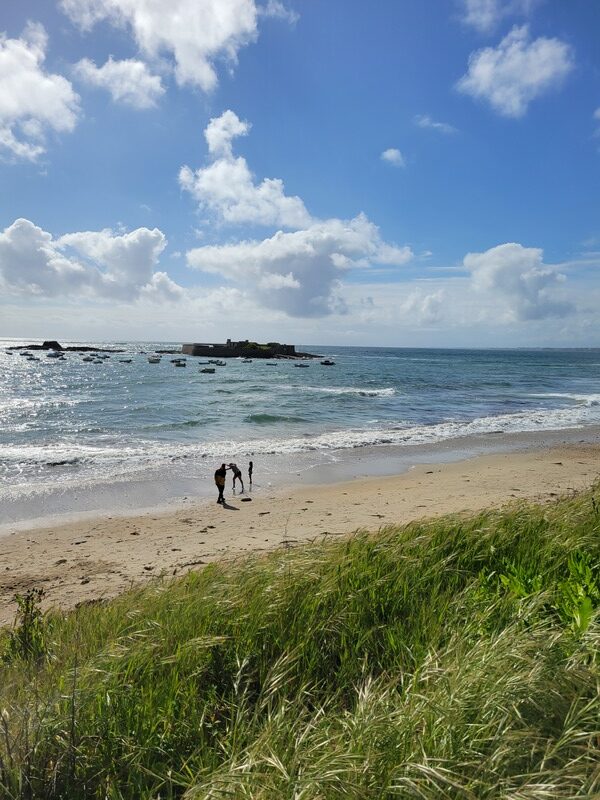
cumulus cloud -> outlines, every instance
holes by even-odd
[[[396,167],[405,167],[405,160],[400,150],[393,148],[389,148],[382,152],[381,159],[392,165]]]
[[[311,218],[300,197],[286,195],[282,179],[265,178],[261,183],[256,183],[244,157],[234,157],[232,150],[232,140],[238,136],[245,135],[249,129],[248,123],[241,121],[234,112],[228,110],[219,117],[211,119],[205,131],[205,135],[212,161],[208,166],[194,171],[187,166],[182,167],[179,174],[180,186],[197,200],[202,208],[219,216],[223,221],[234,224],[250,224],[282,226],[288,228],[302,227],[310,224]]]
[[[428,293],[420,289],[413,289],[402,303],[400,307],[401,316],[405,319],[411,320],[415,325],[431,325],[437,323],[443,318],[446,300],[446,296],[443,289],[438,289],[432,292]]]
[[[77,122],[79,111],[79,98],[69,81],[61,75],[46,72],[43,67],[48,41],[48,37],[42,25],[29,22],[20,38],[10,39],[0,33],[0,151],[14,158],[35,161],[44,151],[47,131],[68,132],[73,130]]]
[[[262,306],[279,310],[291,316],[318,317],[333,313],[344,313],[345,307],[340,291],[340,279],[349,269],[374,263],[402,265],[413,256],[409,247],[395,247],[382,241],[378,228],[360,213],[355,219],[347,221],[336,219],[315,222],[306,229],[290,232],[279,231],[272,237],[259,241],[247,241],[230,245],[199,247],[187,253],[188,264],[193,268],[221,275],[242,285]]]
[[[570,47],[559,39],[543,37],[530,41],[528,26],[515,27],[495,48],[484,48],[470,55],[468,72],[456,83],[459,90],[477,99],[487,100],[498,113],[510,117],[524,116],[531,101],[550,90],[559,87],[574,65]]]
[[[492,248],[482,253],[468,253],[464,259],[464,266],[471,273],[473,289],[493,298],[500,307],[504,306],[507,320],[523,321],[566,316],[572,309],[571,305],[556,297],[556,291],[565,280],[565,275],[560,273],[556,268],[543,264],[543,251],[538,248],[527,248],[517,243],[507,243]]]
[[[114,61],[112,55],[102,67],[97,67],[94,62],[86,58],[79,61],[74,67],[75,74],[83,81],[93,86],[105,89],[109,91],[114,101],[140,109],[155,107],[158,100],[165,92],[160,76],[152,75],[144,62],[133,59]]]
[[[232,140],[237,137],[247,135],[250,129],[250,124],[245,121],[241,121],[234,112],[230,110],[226,110],[220,117],[215,118],[211,118],[204,132],[210,154],[217,158],[225,158],[229,159],[233,158],[232,147]]]
[[[416,115],[414,119],[416,125],[421,128],[434,130],[447,135],[457,133],[457,128],[447,123],[435,121],[428,115]]]
[[[155,271],[160,256],[166,245],[164,234],[158,229],[139,228],[128,233],[116,234],[109,230],[72,233],[56,238],[27,219],[19,218],[0,234],[0,280],[7,292],[45,297],[74,296],[100,297],[132,301],[143,295],[152,299],[174,300],[183,292],[165,273]]]
[[[178,85],[194,85],[207,93],[218,85],[215,61],[223,60],[232,65],[236,64],[239,50],[257,38],[257,11],[254,0],[61,0],[61,7],[70,18],[84,30],[89,30],[98,22],[103,20],[130,31],[141,53],[145,58],[156,59],[164,56],[172,63]]]
[[[463,21],[483,33],[493,30],[503,18],[517,15],[528,16],[540,0],[463,0]]]
[[[372,264],[399,266],[405,264],[413,255],[409,247],[399,247],[383,240],[377,227],[363,213],[350,220],[332,219],[320,220],[311,216],[300,198],[287,196],[281,179],[265,179],[259,183],[254,179],[245,159],[234,155],[233,142],[236,137],[247,135],[251,124],[241,120],[229,109],[206,126],[205,133],[211,164],[194,172],[188,167],[183,167],[179,174],[180,185],[197,199],[203,209],[213,213],[219,221],[232,224],[259,224],[285,228],[262,240],[253,240],[223,245],[206,245],[187,251],[187,263],[191,268],[221,276],[239,286],[246,296],[261,307],[294,317],[314,318],[347,311],[341,292],[341,279],[352,269],[368,267]]]

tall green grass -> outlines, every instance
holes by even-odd
[[[600,796],[600,706],[599,697],[600,517],[592,492],[548,506],[514,506],[504,511],[385,529],[376,534],[358,533],[349,538],[211,566],[177,581],[160,581],[108,603],[82,607],[66,615],[46,615],[34,641],[44,643],[33,653],[23,648],[25,618],[0,639],[0,798],[252,798],[302,800],[354,798],[591,798]]]

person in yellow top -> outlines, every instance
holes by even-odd
[[[223,463],[220,468],[215,471],[214,478],[218,491],[218,496],[217,503],[224,504],[225,502],[223,494],[225,486],[225,483],[227,467],[225,463]]]

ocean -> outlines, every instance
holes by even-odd
[[[600,423],[600,350],[458,350],[297,346],[335,361],[335,366],[323,366],[317,359],[301,370],[293,365],[298,362],[230,359],[213,374],[200,373],[199,359],[188,357],[186,368],[177,368],[165,354],[159,364],[148,363],[148,355],[159,349],[176,349],[174,343],[63,342],[124,350],[99,363],[85,362],[82,353],[67,353],[62,361],[37,351],[38,362],[5,350],[9,346],[29,342],[0,339],[0,522],[6,523],[59,513],[141,507],[212,492],[212,472],[221,461],[236,461],[245,472],[249,458],[254,461],[256,487],[304,478],[325,465],[346,464],[340,475],[349,477],[358,463],[376,460],[382,473],[390,453],[408,454],[405,466],[428,448],[460,442],[461,453],[476,451],[475,443],[508,435],[591,430]]]

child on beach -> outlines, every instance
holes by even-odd
[[[249,461],[248,470],[249,483],[252,485],[253,465],[253,461]]]

